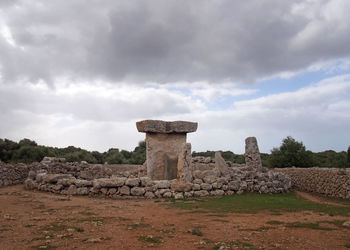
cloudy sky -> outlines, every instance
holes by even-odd
[[[144,119],[181,120],[195,121],[199,123],[197,132],[187,135],[193,150],[231,150],[237,153],[244,152],[244,139],[249,136],[257,136],[261,152],[269,152],[272,148],[280,145],[282,139],[289,135],[304,143],[308,149],[316,152],[330,149],[338,151],[346,150],[350,143],[350,2],[346,0],[254,0],[240,1],[224,0],[218,1],[196,0],[135,0],[131,1],[99,0],[0,0],[0,137],[15,140],[30,138],[41,144],[61,147],[71,145],[91,150],[104,151],[112,147],[132,150],[145,135],[137,132],[135,122]]]

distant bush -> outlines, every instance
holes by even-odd
[[[274,148],[271,152],[270,159],[269,157],[270,166],[275,168],[276,167],[285,168],[294,166],[304,168],[312,167],[314,163],[313,160],[313,156],[311,151],[307,151],[305,147],[302,142],[299,142],[290,136],[286,137],[288,138],[283,139],[282,144],[279,148]]]

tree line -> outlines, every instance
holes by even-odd
[[[93,164],[101,164],[105,163],[112,164],[144,164],[146,157],[146,145],[144,141],[139,142],[138,146],[133,151],[121,150],[114,148],[110,148],[108,151],[101,153],[97,151],[90,151],[82,149],[78,147],[70,146],[63,148],[51,147],[39,145],[34,141],[27,139],[21,139],[18,143],[7,139],[0,139],[0,160],[7,163],[12,162],[16,163],[21,162],[25,163],[40,162],[45,156],[65,158],[69,162],[75,162],[86,161]]]
[[[18,143],[7,139],[0,139],[0,160],[7,163],[12,162],[21,162],[25,163],[40,162],[45,156],[66,158],[67,161],[74,162],[86,161],[93,164],[101,164],[105,163],[112,164],[143,164],[146,159],[146,145],[145,141],[140,141],[133,151],[121,150],[117,148],[112,148],[105,152],[101,153],[97,151],[88,151],[77,147],[71,146],[63,148],[51,147],[39,145],[34,141],[27,139],[21,139]],[[336,152],[332,150],[327,150],[323,152],[315,153],[307,149],[302,142],[297,141],[289,136],[282,140],[282,146],[271,149],[271,154],[261,153],[261,157],[263,166],[273,168],[279,167],[282,168],[295,166],[296,167],[302,167],[306,168],[315,166],[327,168],[343,168],[350,167],[350,146],[347,151]],[[246,162],[243,154],[236,154],[230,151],[221,151],[222,155],[225,160],[242,164]],[[193,152],[192,155],[197,156],[214,157],[216,151],[208,151],[204,152]]]

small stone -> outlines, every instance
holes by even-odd
[[[165,198],[171,198],[172,197],[172,193],[170,192],[166,192],[162,195],[164,199]]]
[[[205,190],[201,190],[199,191],[194,191],[194,196],[198,197],[202,197],[210,195],[209,194],[209,192]]]
[[[202,190],[207,190],[208,191],[212,189],[212,185],[207,183],[202,183],[200,186]]]
[[[123,186],[118,189],[118,190],[121,195],[130,195],[130,188],[127,186]]]
[[[152,192],[146,192],[144,195],[144,197],[148,199],[152,199],[155,198],[155,194]]]
[[[136,196],[141,196],[145,194],[145,188],[137,187],[132,187],[130,191],[131,195]]]

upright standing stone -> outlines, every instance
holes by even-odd
[[[192,182],[193,176],[193,172],[191,160],[192,159],[191,154],[191,144],[189,143],[185,143],[187,144],[184,144],[180,152],[178,159],[178,164],[177,168],[178,172],[177,175],[177,179],[181,182],[186,182],[184,183]]]
[[[177,179],[178,175],[178,162],[180,153],[186,143],[186,134],[190,132],[195,132],[197,129],[197,123],[181,121],[170,122],[155,120],[146,120],[135,123],[139,132],[146,132],[146,155],[147,175],[154,180],[164,180]]]
[[[215,152],[215,166],[219,171],[221,175],[221,176],[225,176],[229,174],[229,170],[226,162],[223,157],[222,158],[221,152],[217,151],[219,152]]]
[[[260,170],[262,169],[262,165],[261,161],[260,154],[257,142],[257,139],[254,137],[247,137],[245,141],[245,159],[247,167],[252,167],[258,170]]]

